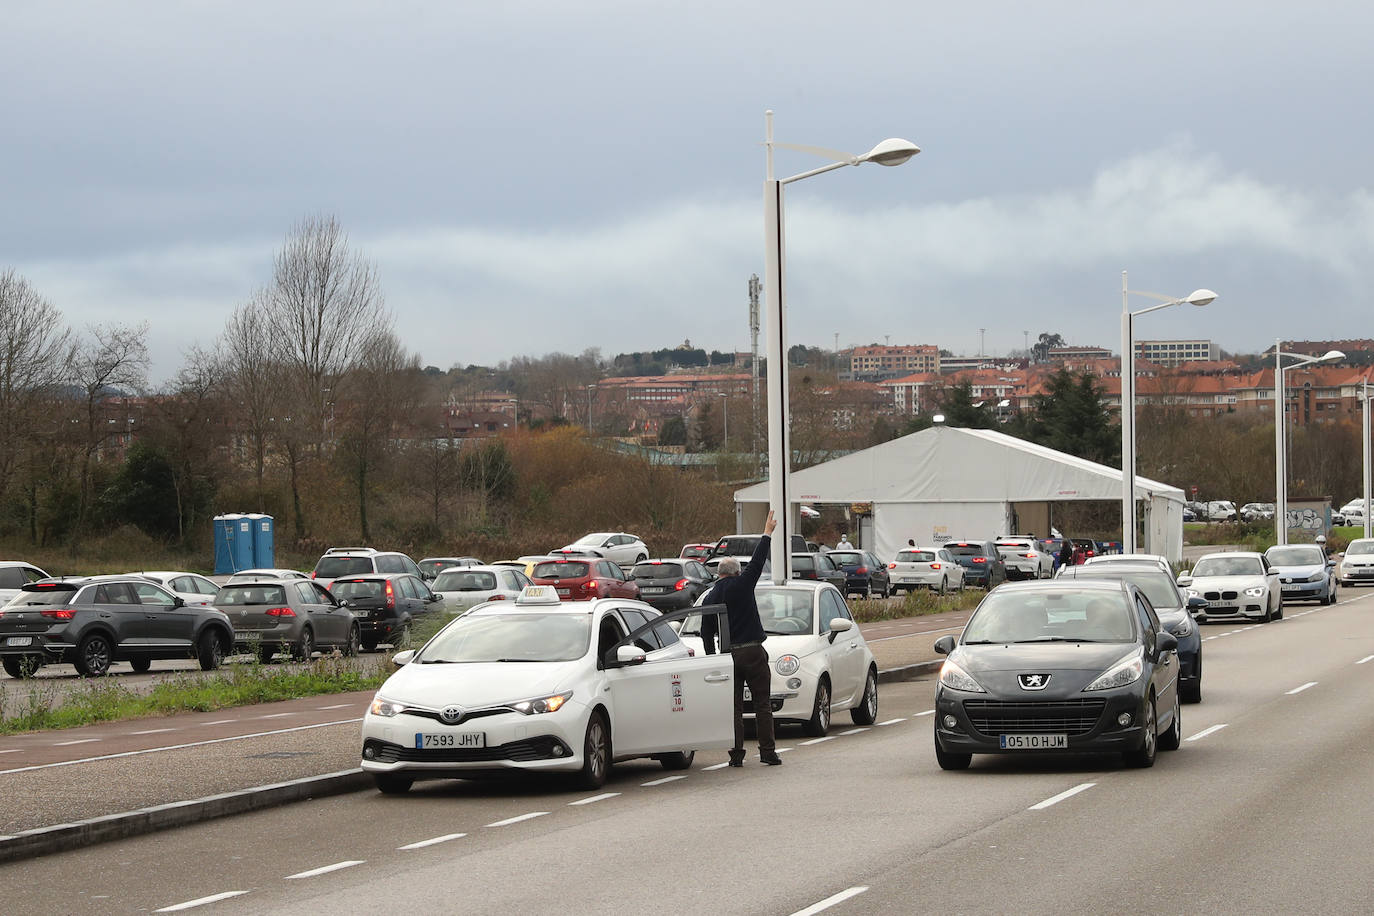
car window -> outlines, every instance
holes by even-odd
[[[610,612],[603,615],[598,631],[597,647],[597,666],[602,668],[606,652],[626,635],[622,625],[616,616]]]
[[[1061,640],[1077,640],[1087,642],[1129,642],[1135,638],[1129,607],[1118,592],[1068,587],[1054,590],[992,592],[980,605],[966,627],[962,639],[963,643],[1007,643]]]
[[[934,552],[925,550],[904,550],[899,553],[897,558],[898,562],[920,562],[924,563],[933,561],[937,558]]]
[[[600,574],[605,577],[615,580],[624,580],[623,574],[617,565],[610,561],[603,560],[598,563]]]
[[[1148,644],[1153,644],[1155,634],[1159,632],[1160,626],[1158,619],[1153,609],[1141,595],[1137,594],[1136,599],[1136,609],[1143,631],[1147,633]]]
[[[589,566],[588,562],[558,560],[536,563],[532,571],[532,578],[545,579],[572,579],[583,578],[589,575]]]
[[[628,631],[632,632],[648,622],[646,615],[641,610],[630,608],[620,608],[619,612],[624,620]],[[637,647],[646,652],[657,651],[661,646],[658,639],[653,630],[649,628],[634,639],[634,643]]]
[[[23,571],[18,567],[4,567],[0,569],[0,588],[20,588],[25,582]]]
[[[318,576],[332,579],[344,576],[364,574],[373,572],[373,562],[371,557],[349,557],[336,555],[323,557],[318,562],[315,571]]]
[[[848,616],[843,600],[833,590],[824,589],[820,597],[820,608],[819,631],[822,635],[828,632],[830,623],[835,618],[844,618]]]
[[[305,604],[318,604],[322,603],[322,598],[316,592],[310,583],[298,582],[292,582],[286,587],[294,592],[297,600]]]
[[[1260,558],[1252,557],[1236,557],[1215,556],[1204,557],[1197,562],[1193,570],[1193,575],[1197,577],[1261,575],[1264,571]]]
[[[851,551],[831,550],[828,555],[832,561],[839,566],[858,565],[862,563],[862,554],[858,551]]]
[[[45,583],[35,586],[31,585],[18,592],[6,605],[19,607],[61,604],[74,604],[77,590],[76,585],[69,583]]]
[[[684,564],[674,563],[647,562],[638,564],[632,569],[631,577],[638,579],[680,578],[683,574]]]
[[[336,581],[331,588],[332,593],[338,598],[343,599],[370,598],[382,598],[385,594],[385,587],[383,582],[375,579],[361,579],[363,580]]]
[[[140,583],[132,586],[138,597],[138,603],[145,605],[171,607],[176,603],[174,597],[162,589],[151,583]]]
[[[416,599],[421,599],[426,597],[428,593],[426,589],[422,586],[417,578],[408,575],[397,577],[402,590],[402,594],[406,597]]]
[[[764,632],[777,635],[789,635],[811,633],[813,617],[812,596],[809,591],[787,589],[761,588],[756,590],[756,600]]]
[[[1167,574],[1156,568],[1151,567],[1129,568],[1087,565],[1069,568],[1067,572],[1068,578],[1083,579],[1094,579],[1114,581],[1126,581],[1137,586],[1146,596],[1155,608],[1164,607],[1176,608],[1182,605],[1175,581]]]

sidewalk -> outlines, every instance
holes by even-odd
[[[0,863],[315,797],[370,788],[373,781],[359,770],[359,723],[372,691],[312,697],[263,705],[27,734],[0,739],[0,778],[9,803],[0,809]],[[879,622],[861,627],[878,663],[881,683],[930,676],[940,659],[930,646],[941,634],[957,632],[966,613]],[[313,718],[321,720],[305,726],[289,724]]]

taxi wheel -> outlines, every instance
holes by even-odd
[[[1158,744],[1156,705],[1154,696],[1150,696],[1147,703],[1141,746],[1135,750],[1128,752],[1123,755],[1127,765],[1138,768],[1148,768],[1154,766]]]
[[[830,709],[831,695],[829,681],[823,677],[818,684],[811,718],[803,724],[803,732],[810,737],[824,737],[828,732],[830,725],[831,713]]]
[[[686,751],[684,752],[675,752],[659,755],[658,759],[665,770],[687,770],[693,765],[695,751]]]
[[[151,667],[151,659],[146,657],[138,657],[130,659],[132,670],[136,673],[145,673],[149,671]]]
[[[603,714],[599,711],[593,713],[588,723],[584,741],[582,769],[577,780],[581,787],[587,789],[600,788],[606,781],[611,766],[610,735],[609,729]]]
[[[866,680],[864,692],[859,705],[850,711],[851,718],[855,725],[872,725],[877,719],[877,678],[876,671],[870,667]]]
[[[382,794],[395,795],[405,794],[413,786],[413,779],[395,774],[374,774],[374,780],[377,788]]]
[[[958,753],[945,751],[940,744],[937,727],[934,743],[937,762],[942,770],[954,771],[967,769],[970,765],[972,757],[972,753]]]

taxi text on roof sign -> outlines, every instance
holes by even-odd
[[[555,588],[544,585],[531,585],[524,587],[516,601],[517,605],[560,605],[560,599]]]

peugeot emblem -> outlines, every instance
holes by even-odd
[[[464,716],[464,712],[463,708],[455,705],[445,707],[440,714],[441,720],[447,724],[456,724],[460,722]]]
[[[1022,674],[1018,676],[1020,687],[1025,690],[1041,690],[1046,687],[1050,678],[1049,674]]]

